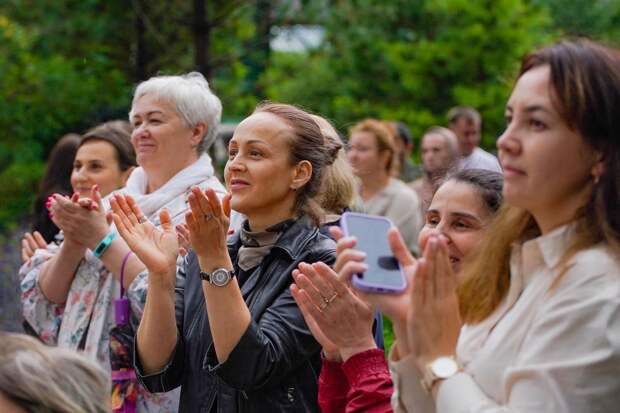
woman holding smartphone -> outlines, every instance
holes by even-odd
[[[323,348],[323,363],[319,384],[319,402],[324,413],[357,411],[372,412],[388,412],[392,410],[390,403],[393,387],[383,352],[374,344],[370,327],[372,323],[372,309],[371,300],[373,296],[351,288],[350,278],[344,279],[324,264],[319,263],[311,265],[303,264],[293,273],[296,283],[290,289],[313,333]],[[438,236],[446,240],[450,253],[452,268],[455,273],[459,272],[463,261],[470,256],[482,238],[501,202],[502,179],[501,174],[482,170],[463,170],[449,177],[439,188],[432,200],[419,239],[420,248],[424,250],[430,238]],[[343,238],[341,229],[334,227],[331,232],[339,239],[339,257],[334,268],[339,272],[349,260],[364,260],[367,254],[352,249],[357,243],[352,237]],[[406,317],[392,320],[396,336],[406,335]],[[396,256],[405,259],[408,255],[391,233],[391,240]],[[332,297],[335,291],[338,296],[326,306],[323,297]],[[391,308],[387,308],[388,314],[393,314]],[[411,289],[411,279],[407,287]]]
[[[112,202],[115,222],[121,235],[148,269],[149,287],[145,309],[136,338],[136,368],[142,382],[152,392],[167,391],[182,385],[180,411],[233,412],[277,412],[300,411],[317,412],[317,377],[320,366],[319,345],[310,333],[290,292],[291,272],[301,261],[334,263],[335,254],[334,242],[318,231],[322,212],[314,200],[325,167],[334,161],[339,147],[328,153],[319,128],[309,114],[293,106],[281,104],[263,104],[237,127],[229,145],[229,158],[224,172],[230,194],[220,203],[214,192],[194,189],[189,198],[191,211],[185,214],[192,248],[176,277],[177,239],[166,212],[161,213],[162,231],[141,219],[142,213],[130,197],[117,196]],[[230,208],[248,217],[241,229],[226,242]]]
[[[442,412],[605,412],[617,410],[620,400],[620,275],[620,124],[620,52],[596,43],[582,40],[560,43],[525,56],[516,84],[506,107],[507,129],[498,141],[499,155],[504,171],[504,196],[506,203],[488,231],[474,260],[463,269],[459,286],[443,263],[448,252],[440,239],[431,240],[423,259],[416,263],[410,256],[401,261],[407,272],[416,274],[406,311],[407,333],[400,337],[394,378],[398,383],[395,410],[416,411],[425,405]],[[354,271],[360,263],[350,262],[346,271]],[[390,298],[377,296],[378,301],[389,302]]]

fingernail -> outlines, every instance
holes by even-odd
[[[99,192],[99,187],[96,183],[94,186],[94,190],[97,192]]]

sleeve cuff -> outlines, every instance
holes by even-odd
[[[136,375],[139,380],[151,393],[166,392],[171,390],[179,386],[183,371],[184,355],[183,344],[179,332],[177,335],[177,342],[168,362],[163,368],[156,372],[145,374],[138,355],[137,337],[134,337],[133,352],[133,362]]]
[[[372,375],[383,374],[388,375],[389,373],[383,351],[379,349],[371,349],[355,354],[342,364],[342,369],[350,384],[352,385],[365,377]]]

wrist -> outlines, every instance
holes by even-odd
[[[227,251],[225,253],[211,254],[207,257],[203,255],[198,255],[198,259],[200,270],[206,272],[212,272],[216,269],[223,268],[230,270],[233,268],[232,263]]]
[[[336,349],[336,351],[332,350],[327,350],[323,349],[323,356],[325,360],[332,362],[342,362],[342,358],[340,354]]]
[[[176,266],[164,272],[148,272],[148,286],[150,291],[151,288],[161,290],[170,290],[174,291],[176,278]]]
[[[348,347],[342,347],[340,350],[340,354],[344,363],[350,358],[355,355],[361,353],[365,351],[372,350],[377,348],[376,343],[372,339],[360,344]]]

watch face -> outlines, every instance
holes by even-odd
[[[227,284],[230,279],[230,276],[228,271],[224,269],[218,269],[213,272],[211,276],[212,282],[215,285],[219,286],[223,286]]]
[[[458,366],[455,360],[450,357],[440,357],[433,361],[430,367],[435,375],[440,378],[446,378],[450,377],[455,374],[458,370]]]

